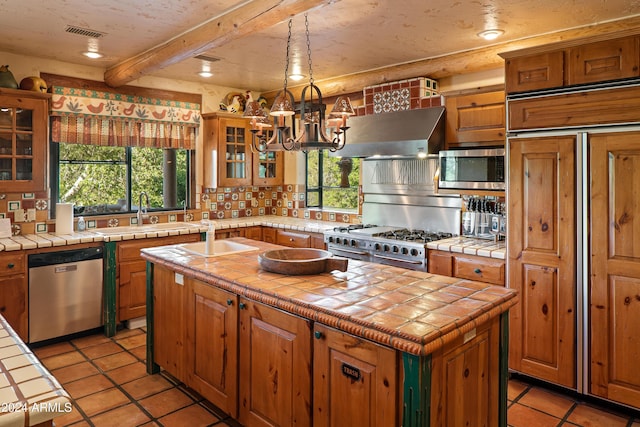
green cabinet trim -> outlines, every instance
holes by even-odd
[[[404,380],[403,393],[403,427],[428,427],[430,423],[431,381],[431,356],[419,356],[406,353],[403,353]]]
[[[116,242],[106,242],[104,246],[105,250],[104,255],[104,306],[103,310],[104,316],[104,332],[106,337],[113,337],[116,333],[116,247]]]

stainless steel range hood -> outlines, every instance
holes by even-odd
[[[416,157],[419,152],[427,154],[434,154],[444,147],[444,107],[433,107],[429,108],[418,109],[353,117],[348,120],[349,129],[346,134],[347,138],[346,144],[343,149],[331,154],[332,156],[347,157]]]

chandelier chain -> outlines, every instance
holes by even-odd
[[[310,42],[310,36],[308,18],[307,14],[305,12],[305,29],[306,35],[307,51],[308,55],[309,77],[309,81],[312,86],[314,82],[313,76],[312,65],[311,51]]]
[[[288,80],[289,58],[290,60],[290,44],[292,33],[292,19],[290,19],[288,23],[288,34],[286,52],[285,72],[284,77],[284,91],[286,92]]]

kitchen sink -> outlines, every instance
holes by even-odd
[[[249,251],[258,250],[258,248],[256,247],[236,242],[224,240],[216,240],[214,243],[214,253],[210,254],[206,253],[206,241],[183,244],[179,245],[180,248],[186,251],[200,256],[211,257],[221,256],[245,252]]]
[[[96,233],[104,235],[111,235],[126,234],[141,233],[162,231],[171,230],[178,230],[188,228],[202,228],[204,224],[198,223],[172,222],[168,223],[148,224],[140,226],[126,226],[102,228],[91,230]]]

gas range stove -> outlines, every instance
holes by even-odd
[[[410,230],[406,228],[370,225],[354,224],[347,226],[336,227],[331,231],[325,231],[324,240],[327,245],[327,249],[335,255],[355,259],[374,262],[416,270],[427,271],[427,254],[426,243],[433,241],[453,237],[453,233],[436,232],[421,230]]]

